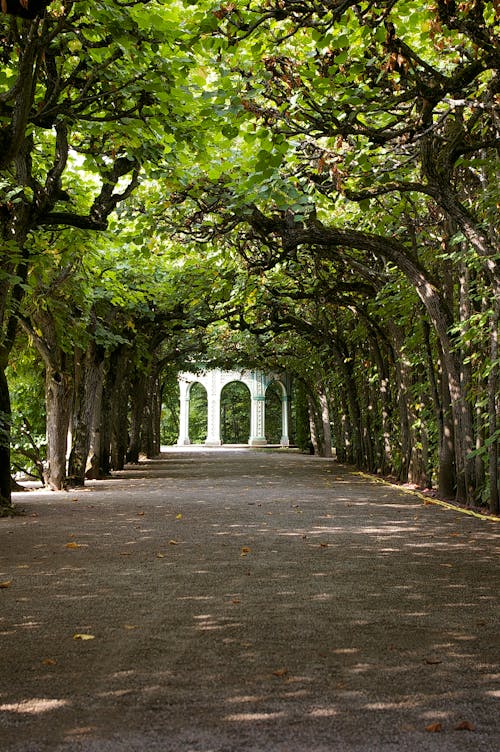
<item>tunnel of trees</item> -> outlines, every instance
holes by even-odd
[[[55,0],[51,4],[3,4],[0,16],[0,513],[12,513],[13,475],[25,469],[54,489],[77,485],[159,451],[165,414],[177,373],[195,360],[219,366],[285,371],[293,381],[296,444],[328,456],[334,446],[338,461],[435,490],[443,497],[499,512],[499,253],[498,244],[500,92],[498,2],[439,0],[417,3],[404,0],[316,2],[305,0],[182,1]]]

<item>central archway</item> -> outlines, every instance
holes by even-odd
[[[250,421],[251,405],[251,396],[247,385],[239,381],[232,381],[224,386],[221,391],[220,405],[221,415],[221,440],[223,444],[235,444],[248,443],[251,431]]]

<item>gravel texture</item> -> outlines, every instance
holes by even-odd
[[[158,460],[146,462],[67,494],[37,490],[14,495],[22,516],[0,521],[0,752],[399,752],[496,752],[500,751],[499,587],[499,524],[426,503],[421,497],[348,471],[334,462],[285,450],[172,448]]]

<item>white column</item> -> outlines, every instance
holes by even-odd
[[[220,446],[222,443],[220,433],[220,407],[221,385],[221,373],[218,369],[209,373],[211,379],[207,385],[207,405],[208,409],[207,422],[207,436],[205,444],[212,446]]]
[[[251,420],[249,445],[255,446],[267,444],[265,434],[265,396],[266,386],[264,374],[260,371],[256,370],[251,372]]]
[[[280,441],[280,445],[284,447],[289,447],[288,424],[288,395],[284,394],[282,396],[282,435]]]
[[[190,403],[189,390],[190,384],[185,381],[179,381],[180,395],[179,431],[179,435],[177,445],[190,445],[189,430],[189,407]]]
[[[251,421],[249,445],[253,446],[264,445],[267,443],[265,435],[265,396],[252,394],[251,399]]]

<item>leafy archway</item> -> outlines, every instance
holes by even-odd
[[[220,408],[221,412],[221,438],[223,443],[228,444],[232,444],[247,443],[250,435],[250,394],[247,386],[241,382],[231,382],[224,387],[221,394]]]

